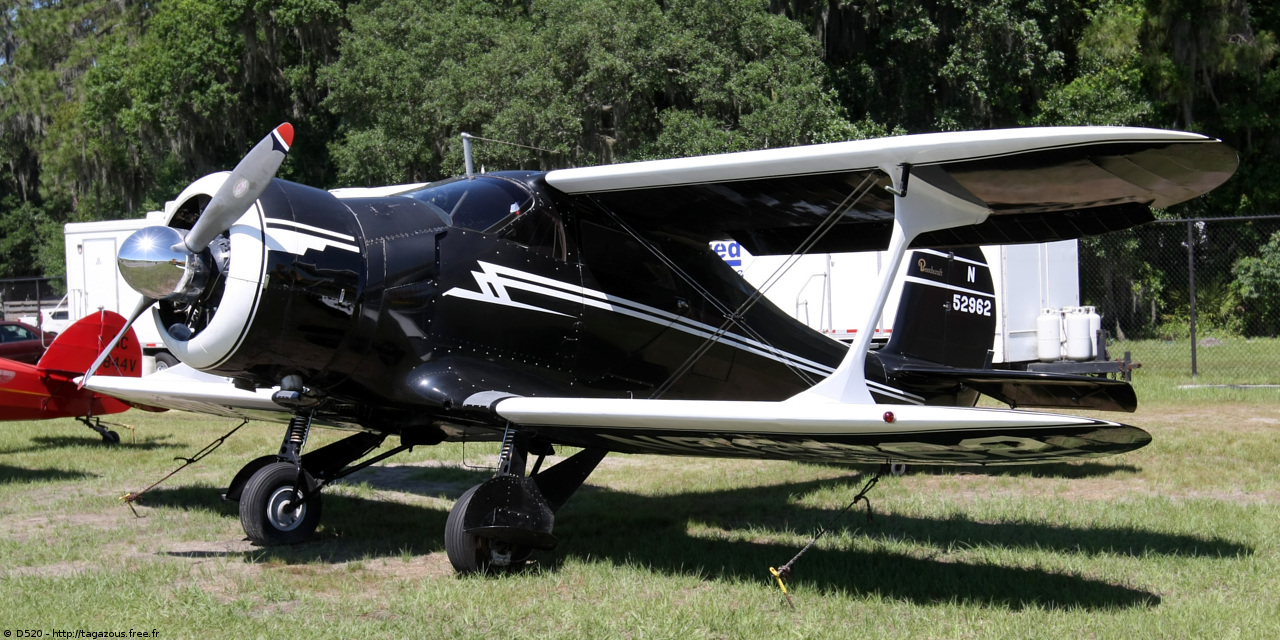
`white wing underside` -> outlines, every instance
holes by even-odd
[[[523,397],[505,399],[496,404],[496,412],[504,418],[525,426],[554,426],[596,428],[621,428],[654,431],[688,431],[748,433],[860,434],[929,432],[960,430],[1100,425],[1115,426],[1119,423],[1088,418],[1026,411],[907,405],[864,405],[821,403],[575,398],[548,398]]]
[[[1043,463],[1113,455],[1142,447],[1151,439],[1143,430],[1107,420],[1024,411],[905,405],[865,405],[810,402],[761,402],[552,398],[503,398],[495,404],[496,413],[516,424],[539,429],[556,440],[632,453],[864,463],[900,462],[975,465]]]
[[[94,376],[86,383],[86,387],[96,392],[115,397],[134,404],[220,416],[281,422],[287,422],[291,415],[270,399],[276,388],[251,391],[238,389],[225,378],[204,373],[185,365],[177,365],[160,372],[139,378]]]

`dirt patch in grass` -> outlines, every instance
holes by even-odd
[[[398,558],[384,558],[363,562],[363,570],[377,575],[379,579],[388,579],[408,581],[412,581],[447,578],[452,577],[454,572],[445,553],[434,552],[423,555]]]
[[[42,539],[62,531],[74,530],[81,531],[88,529],[106,532],[117,531],[129,520],[134,518],[126,511],[122,512],[115,510],[94,512],[88,511],[81,511],[74,513],[60,513],[55,509],[50,509],[50,515],[32,516],[15,519],[6,519],[0,530],[5,538],[22,542]]]
[[[46,578],[53,578],[68,577],[80,574],[93,569],[89,562],[83,561],[74,561],[72,562],[62,562],[38,566],[11,567],[7,569],[3,575],[11,578],[28,576]]]

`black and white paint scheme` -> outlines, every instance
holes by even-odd
[[[1128,382],[1104,378],[1004,370],[989,365],[997,311],[990,272],[976,246],[1071,239],[1123,229],[1152,220],[1151,209],[1195,198],[1224,182],[1236,169],[1236,154],[1217,140],[1190,133],[1113,127],[1046,128],[934,134],[546,172],[495,172],[425,184],[326,191],[272,178],[293,137],[282,124],[233,170],[197,180],[168,205],[166,226],[141,230],[121,249],[120,269],[145,298],[132,317],[153,312],[169,350],[187,365],[141,379],[89,378],[89,387],[133,402],[286,422],[280,449],[248,463],[227,488],[251,541],[265,545],[304,541],[319,523],[323,485],[405,449],[461,439],[502,441],[497,475],[461,496],[444,533],[451,562],[461,572],[520,565],[534,551],[554,547],[553,517],[608,452],[868,463],[1022,464],[1114,455],[1144,446],[1147,432],[1115,422],[1024,409],[1134,410],[1137,401]],[[708,246],[730,239],[757,256],[887,249],[888,265],[865,278],[881,282],[873,311],[852,347],[812,331],[768,302]],[[891,340],[877,348],[869,338],[903,260],[905,279]],[[350,430],[350,437],[313,451],[304,448],[313,425]],[[544,469],[543,460],[565,446],[578,452]],[[1005,403],[1010,409],[973,408],[981,394]]]

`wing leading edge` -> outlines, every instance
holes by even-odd
[[[931,464],[984,465],[1040,463],[1109,456],[1141,448],[1151,440],[1142,429],[1106,420],[1021,411],[902,405],[855,405],[836,403],[803,403],[557,398],[505,398],[494,405],[495,412],[514,423],[537,429],[557,441],[627,453],[648,453],[710,457],[762,458],[821,462],[876,463],[891,461]]]
[[[93,391],[111,396],[131,404],[239,418],[287,422],[290,416],[284,409],[272,402],[271,396],[275,389],[263,389],[252,391],[238,389],[224,378],[201,372],[186,365],[177,365],[163,371],[139,378],[125,378],[94,376],[84,385]]]

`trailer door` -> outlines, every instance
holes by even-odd
[[[114,237],[83,240],[83,262],[85,290],[86,313],[91,313],[101,307],[120,313],[120,305],[118,291],[118,270],[116,266],[116,255],[117,241]]]

